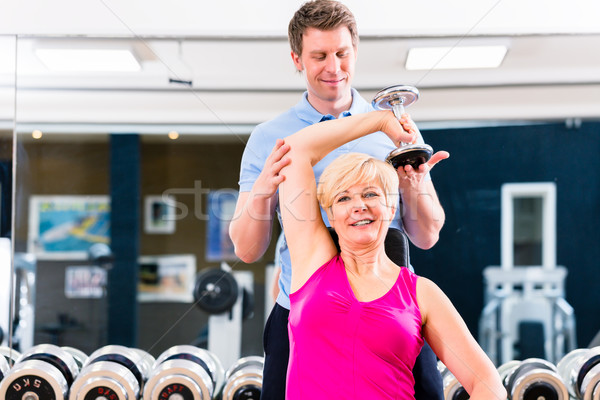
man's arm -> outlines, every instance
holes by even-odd
[[[416,170],[411,166],[406,166],[398,169],[399,181],[399,189],[401,197],[401,212],[404,228],[412,243],[419,248],[426,249],[433,247],[439,238],[439,234],[445,222],[445,214],[438,197],[435,188],[431,179],[425,179],[430,170],[440,161],[449,157],[448,152],[442,151],[434,154],[428,162],[422,165]],[[400,120],[412,127],[413,133],[417,133],[418,129],[408,115],[404,114]]]
[[[235,248],[235,253],[242,261],[249,263],[257,261],[265,252],[271,240],[271,235],[273,220],[277,203],[277,188],[284,178],[279,173],[283,167],[289,163],[289,159],[282,158],[289,150],[289,146],[284,144],[283,140],[277,140],[276,144],[268,157],[262,170],[250,192],[241,192],[238,198],[234,215],[229,228],[229,233]]]
[[[433,247],[439,238],[439,234],[445,222],[445,214],[436,192],[432,181],[423,179],[426,172],[432,168],[428,165],[421,165],[417,173],[409,166],[403,171],[399,169],[400,183],[400,190],[402,201],[402,217],[404,228],[412,243],[419,248],[426,249]],[[431,159],[435,163],[440,160],[435,154]]]

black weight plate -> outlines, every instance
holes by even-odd
[[[528,386],[525,390],[522,398],[525,400],[536,400],[540,399],[549,400],[559,400],[559,394],[556,389],[551,383],[542,381],[533,382],[529,387]]]
[[[194,291],[194,296],[197,306],[210,314],[219,314],[230,310],[236,302],[238,295],[238,286],[237,282],[232,274],[219,268],[209,268],[200,271],[196,279],[196,283]]]
[[[406,151],[401,152],[395,156],[389,157],[387,161],[396,169],[402,166],[411,165],[415,170],[419,168],[420,165],[427,162],[431,158],[432,154],[428,149],[406,149]]]
[[[253,385],[245,385],[240,388],[235,392],[233,396],[233,400],[259,400],[261,393],[261,388]]]

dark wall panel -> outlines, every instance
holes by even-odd
[[[501,184],[515,182],[555,182],[557,187],[557,263],[568,268],[566,287],[567,301],[576,309],[578,346],[586,346],[600,328],[600,271],[598,265],[600,232],[597,225],[600,218],[600,122],[587,122],[576,128],[569,128],[563,123],[517,126],[424,131],[425,140],[437,150],[448,150],[452,157],[437,165],[431,173],[446,214],[446,221],[438,243],[429,252],[413,248],[411,258],[417,272],[434,280],[449,296],[463,316],[472,332],[476,335],[478,321],[483,305],[483,268],[500,264],[500,218]]]

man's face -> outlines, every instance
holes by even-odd
[[[328,102],[351,101],[351,87],[357,54],[352,42],[352,38],[349,29],[345,26],[332,30],[323,31],[315,28],[308,28],[303,35],[303,46],[302,54],[298,55],[292,52],[292,58],[297,69],[305,73],[309,95],[309,100],[313,105]]]

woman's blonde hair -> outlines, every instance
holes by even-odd
[[[348,153],[337,158],[330,165],[326,167],[321,176],[319,181],[317,193],[317,198],[322,208],[327,209],[331,207],[336,196],[356,183],[378,181],[385,194],[387,206],[395,206],[399,195],[398,191],[399,179],[397,173],[391,165],[383,161],[361,153]]]

